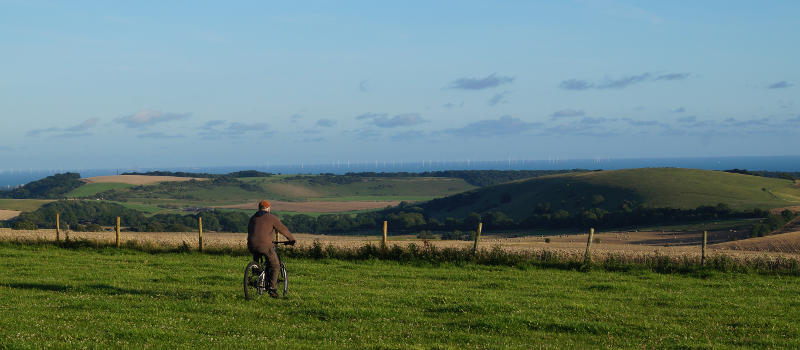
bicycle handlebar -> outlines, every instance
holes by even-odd
[[[282,244],[287,245],[291,244],[292,241],[273,241],[274,244]]]

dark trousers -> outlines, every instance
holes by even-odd
[[[274,247],[273,247],[262,253],[254,253],[253,256],[254,261],[259,261],[262,256],[265,258],[265,267],[267,271],[269,278],[269,283],[268,288],[275,290],[277,289],[277,282],[279,274],[280,267],[280,263]]]

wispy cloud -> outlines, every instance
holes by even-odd
[[[602,124],[607,122],[611,120],[601,117],[596,118],[590,117],[583,117],[580,122],[583,124],[589,125],[593,125]]]
[[[334,127],[337,123],[337,121],[336,120],[328,119],[318,119],[316,123],[317,126],[327,128]]]
[[[303,116],[299,114],[294,114],[290,116],[290,122],[295,123],[296,123],[303,118]]]
[[[488,137],[510,136],[521,134],[536,127],[541,126],[541,123],[530,123],[508,115],[504,115],[497,119],[483,120],[469,124],[461,128],[451,129],[447,129],[442,132],[459,136]]]
[[[556,111],[550,115],[551,119],[568,118],[584,116],[585,114],[586,113],[582,110],[570,109],[563,109],[565,110],[560,110]]]
[[[373,113],[369,112],[371,113],[366,113],[356,116],[355,119],[359,120],[370,119],[375,118],[388,116],[387,115],[386,113]]]
[[[375,118],[373,121],[374,125],[384,128],[405,127],[416,125],[426,122],[418,113],[408,113],[406,114],[399,114],[394,116],[390,118],[386,116]]]
[[[464,102],[463,101],[458,104],[457,104],[450,102],[447,103],[442,105],[442,107],[450,109],[449,108],[463,107],[464,106]]]
[[[559,87],[566,90],[572,90],[577,91],[593,89],[621,89],[644,82],[685,80],[690,77],[690,73],[671,73],[663,74],[644,73],[640,74],[624,76],[616,79],[607,78],[599,82],[591,82],[586,80],[572,79],[565,80],[560,83]]]
[[[665,74],[656,76],[653,80],[684,80],[690,77],[690,73],[668,73],[670,74]]]
[[[495,94],[492,98],[489,99],[488,104],[488,105],[493,106],[500,104],[508,103],[508,101],[504,98],[511,92],[509,91],[503,91],[503,92]]]
[[[83,137],[93,135],[88,131],[99,123],[99,118],[90,118],[74,126],[63,128],[57,127],[53,127],[31,130],[26,133],[26,136],[34,137],[42,135],[50,135],[54,137]]]
[[[651,126],[661,126],[665,125],[658,121],[652,120],[639,120],[628,118],[623,118],[622,120],[628,123],[629,125],[634,126],[644,127]]]
[[[561,82],[559,85],[560,88],[568,90],[574,90],[576,91],[592,89],[595,86],[587,81],[583,80],[572,79],[568,79]]]
[[[369,89],[369,84],[367,80],[362,80],[359,84],[358,88],[360,92],[367,92]]]
[[[668,112],[672,113],[682,113],[686,112],[686,108],[682,107],[678,107],[680,108],[673,109]]]
[[[641,73],[643,74],[626,76],[616,79],[607,79],[602,82],[595,87],[598,89],[621,89],[650,79],[651,74],[647,73]]]
[[[794,85],[786,81],[780,81],[769,85],[767,88],[770,89],[782,89],[790,87]]]
[[[203,129],[209,128],[213,128],[215,127],[226,123],[226,121],[222,120],[212,120],[207,122],[202,126],[200,127]]]
[[[400,114],[390,117],[385,113],[366,113],[356,117],[357,120],[363,120],[370,119],[370,123],[376,126],[383,128],[405,127],[417,125],[426,122],[419,113],[410,113]]]
[[[70,127],[66,128],[65,131],[70,132],[84,132],[89,129],[93,127],[98,123],[99,119],[97,118],[91,118],[77,125]]]
[[[495,72],[484,78],[460,78],[453,81],[447,86],[452,89],[475,90],[479,90],[496,87],[502,85],[512,83],[515,78],[508,76],[499,76]]]
[[[685,116],[687,117],[682,117],[677,119],[678,122],[683,123],[694,123],[697,121],[697,117],[695,116]]]
[[[26,136],[33,137],[40,136],[38,135],[44,134],[61,131],[63,129],[54,127],[49,127],[51,128],[45,128],[29,130],[30,131],[26,132]]]
[[[148,133],[144,133],[137,135],[138,138],[145,139],[169,139],[182,138],[185,136],[181,135],[170,135],[160,132],[150,132]]]
[[[206,123],[204,128],[198,133],[200,137],[211,140],[226,138],[232,138],[246,136],[251,136],[258,133],[269,135],[271,134],[268,124],[263,122],[253,123],[230,122],[219,120],[214,120]]]
[[[179,120],[183,120],[190,117],[192,113],[165,113],[160,111],[150,110],[144,110],[133,114],[120,117],[115,119],[116,122],[121,123],[131,128],[145,128],[156,124]]]

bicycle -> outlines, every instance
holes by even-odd
[[[252,261],[248,263],[244,271],[244,278],[243,282],[244,294],[246,300],[252,300],[263,295],[266,290],[267,292],[269,275],[266,269],[266,257],[262,255],[258,261]],[[281,259],[277,249],[275,254],[278,255],[279,267],[280,265],[278,283],[283,285],[283,296],[286,297],[288,290],[288,277],[285,265]],[[290,241],[275,241],[276,248],[278,244],[290,245]]]

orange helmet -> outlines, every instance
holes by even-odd
[[[263,208],[265,209],[270,207],[270,203],[266,200],[263,200],[258,203],[259,209]]]

